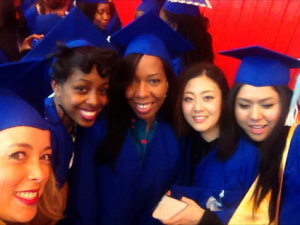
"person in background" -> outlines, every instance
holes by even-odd
[[[115,7],[113,3],[107,0],[82,0],[81,2],[77,4],[79,9],[83,12],[83,13],[100,31],[106,38],[110,35],[111,35],[122,27],[122,25]]]
[[[65,17],[66,13],[69,9],[71,1],[69,0],[37,0],[36,4],[32,6],[27,10],[24,12],[29,32],[29,34],[33,34],[38,33],[37,22],[37,18],[41,15],[54,14],[62,18]]]
[[[158,17],[151,12],[148,12],[112,36],[111,43],[126,49],[124,56],[112,77],[108,93],[108,103],[103,110],[103,117],[90,128],[82,130],[78,146],[81,150],[74,158],[73,168],[66,214],[67,224],[155,224],[160,222],[151,217],[151,215],[157,203],[170,186],[177,178],[178,173],[179,153],[175,134],[172,125],[172,114],[176,96],[177,80],[170,66],[171,57],[176,57],[184,51],[191,48],[190,44],[168,26]],[[157,31],[154,27],[162,28]],[[138,31],[138,35],[132,31]],[[169,42],[170,38],[174,42]],[[86,194],[81,196],[81,192]]]
[[[180,3],[168,1],[166,1],[160,12],[160,17],[176,31],[181,35],[193,45],[195,49],[191,51],[187,52],[178,58],[172,61],[172,66],[176,75],[179,76],[185,68],[195,63],[202,62],[204,61],[213,63],[214,57],[212,42],[212,37],[208,31],[209,25],[209,19],[203,15],[199,10],[199,7],[191,4]]]
[[[135,19],[139,17],[146,12],[151,11],[157,15],[159,15],[160,10],[162,6],[160,5],[159,1],[153,0],[143,0],[137,8],[135,14]]]

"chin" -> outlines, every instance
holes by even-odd
[[[26,210],[24,210],[17,212],[14,214],[12,220],[14,221],[8,221],[10,222],[25,223],[30,221],[33,220],[36,215],[37,211],[37,207],[36,205],[34,209]]]

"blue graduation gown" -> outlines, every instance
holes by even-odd
[[[30,35],[35,33],[36,31],[36,18],[39,14],[37,10],[36,5],[31,6],[30,8],[26,10],[24,14],[27,24],[28,30],[29,28]]]
[[[148,146],[143,163],[142,164],[136,148],[132,141],[131,136],[127,133],[120,155],[115,164],[115,172],[107,164],[100,167],[94,167],[94,156],[96,147],[105,134],[103,127],[106,122],[102,120],[95,123],[92,128],[85,129],[84,133],[80,135],[80,140],[77,142],[70,184],[70,190],[66,217],[70,219],[66,224],[107,224],[111,225],[128,224],[145,224],[149,225],[158,223],[160,222],[152,217],[152,213],[163,195],[170,189],[172,183],[177,179],[179,155],[178,147],[174,131],[170,126],[163,121],[159,121],[155,132],[151,141]],[[86,149],[77,150],[78,145],[84,145]]]
[[[216,159],[217,147],[212,150],[201,162],[196,169],[193,183],[193,187],[179,186],[173,186],[171,193],[177,198],[185,196],[194,200],[203,208],[206,209],[206,204],[209,198],[212,197],[221,202],[223,206],[220,211],[215,211],[216,214],[225,225],[227,223],[252,184],[257,176],[260,159],[260,154],[258,149],[251,143],[242,137],[239,142],[238,147],[233,156],[229,159],[225,161],[220,161]],[[220,201],[219,196],[223,189],[224,191],[224,196]]]
[[[52,160],[52,164],[55,177],[58,182],[61,188],[67,178],[68,173],[69,169],[69,164],[72,157],[73,147],[73,143],[71,138],[65,126],[61,122],[56,110],[53,98],[45,98],[45,118],[50,126],[51,132],[51,142],[53,159]]]
[[[300,224],[300,216],[299,212],[300,206],[300,127],[298,126],[295,130],[290,146],[287,159],[286,166],[284,171],[282,191],[280,208],[279,213],[279,224],[282,225],[296,224]]]

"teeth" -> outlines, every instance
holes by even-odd
[[[82,113],[83,114],[87,116],[94,116],[96,113],[96,111],[88,111],[80,110]]]
[[[37,196],[37,192],[17,192],[16,196],[17,194],[17,196],[22,198],[25,199],[31,200],[35,198]]]
[[[151,103],[147,103],[149,104],[136,104],[138,108],[145,109],[150,107]]]
[[[193,118],[198,119],[205,119],[207,117],[203,116],[196,116]]]
[[[261,126],[257,125],[250,126],[253,127],[251,128],[257,129],[261,129],[265,126],[263,125],[259,125]]]

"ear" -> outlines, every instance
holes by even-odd
[[[55,80],[51,80],[51,83],[52,89],[55,94],[55,96],[60,97],[61,93],[61,85],[56,82]]]

